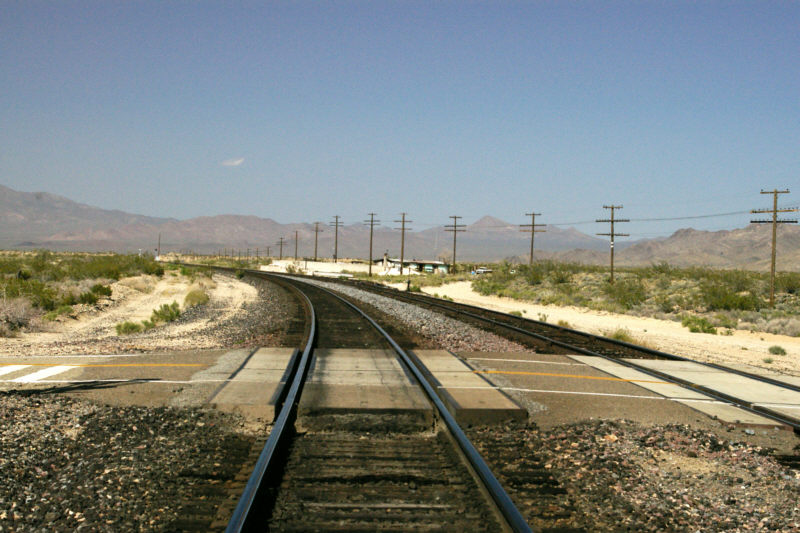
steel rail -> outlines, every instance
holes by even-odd
[[[312,286],[328,293],[344,302],[368,321],[378,332],[382,334],[399,356],[407,368],[419,382],[432,404],[436,407],[438,414],[444,422],[472,467],[478,475],[510,529],[515,532],[532,532],[531,528],[495,476],[489,467],[450,413],[436,392],[410,357],[381,326],[354,304],[334,292],[317,285]],[[309,284],[300,278],[298,281]]]
[[[278,451],[285,441],[296,415],[296,405],[306,377],[316,336],[316,318],[314,308],[307,296],[301,291],[295,289],[302,296],[302,300],[309,312],[310,322],[308,340],[301,356],[295,366],[294,373],[289,390],[281,406],[279,414],[275,421],[271,432],[259,457],[226,529],[226,533],[237,533],[259,529],[264,530],[263,523],[257,523],[265,515],[265,509],[256,507],[262,499],[265,488],[263,482],[266,474],[275,468],[275,463]]]
[[[664,359],[695,363],[707,367],[732,373],[791,390],[800,392],[800,385],[796,385],[765,376],[715,363],[699,361],[686,357],[642,346],[616,339],[601,336],[578,330],[525,317],[519,317],[499,311],[459,302],[444,304],[429,296],[417,295],[408,295],[400,291],[379,287],[374,284],[366,284],[362,282],[355,282],[357,286],[366,287],[371,290],[386,294],[392,294],[411,301],[424,301],[426,305],[430,305],[451,311],[462,312],[456,307],[467,308],[494,315],[514,321],[529,323],[538,327],[556,330],[571,335],[579,336],[593,342],[600,342],[618,346],[632,351],[650,355]],[[476,318],[486,321],[486,317],[476,316]]]
[[[715,399],[738,407],[746,411],[766,417],[791,427],[796,432],[800,432],[800,419],[789,417],[772,410],[714,390],[637,364],[633,362],[602,354],[561,341],[503,322],[436,302],[426,302],[426,304],[464,315],[481,321],[490,323],[562,348],[570,351],[574,351],[584,355],[600,357],[683,387],[699,391]],[[560,328],[599,340],[606,341],[613,340],[565,328]],[[788,389],[795,388],[779,381],[769,380],[768,383]],[[698,362],[689,359],[664,353],[674,359],[692,362]],[[635,349],[642,348],[625,342],[624,344]],[[522,319],[539,324],[552,325],[528,319]],[[727,371],[734,371],[722,365],[719,369]],[[754,377],[746,373],[733,372],[750,377]],[[468,306],[475,309],[485,310],[476,306]],[[494,313],[500,312],[488,310]],[[467,306],[469,304],[458,304]]]
[[[373,291],[388,294],[411,301],[420,301],[428,305],[451,311],[462,312],[457,307],[466,308],[506,318],[512,321],[530,323],[542,328],[547,328],[559,331],[571,335],[579,336],[593,342],[600,342],[618,346],[629,350],[654,356],[659,358],[693,363],[739,375],[784,388],[800,392],[800,385],[796,385],[765,376],[715,363],[699,361],[693,359],[616,339],[601,336],[578,330],[525,317],[520,317],[499,311],[459,302],[441,303],[433,297],[425,295],[410,295],[398,290],[381,287],[373,283],[358,281],[349,283]],[[486,317],[476,316],[476,318],[486,321]]]

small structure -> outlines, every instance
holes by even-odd
[[[412,259],[410,260],[404,260],[402,265],[404,273],[408,272],[413,274],[428,273],[448,274],[449,270],[449,265],[441,261],[431,260],[420,260]],[[390,273],[395,274],[399,274],[400,270],[400,258],[390,258],[386,257],[375,261],[376,264],[383,264],[385,275]]]

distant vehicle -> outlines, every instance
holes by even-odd
[[[488,268],[482,267],[480,267],[473,272],[477,275],[492,273],[494,271],[493,270]]]

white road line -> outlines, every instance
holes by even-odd
[[[139,354],[65,354],[43,355],[34,355],[24,356],[24,359],[33,358],[107,358],[130,357],[141,357],[147,355],[153,355],[141,353]],[[19,356],[0,354],[0,358],[12,358],[19,359]]]
[[[754,403],[753,406],[758,406],[770,408],[789,409],[800,409],[800,405],[794,404],[789,404],[767,403]]]
[[[229,379],[189,380],[162,380],[155,378],[146,378],[142,379],[132,378],[119,378],[117,379],[92,379],[70,380],[54,380],[40,379],[35,383],[59,384],[92,383],[143,383],[166,384],[185,384],[208,383],[217,383],[230,382],[234,380]],[[0,380],[0,383],[11,383],[19,380]],[[253,380],[247,380],[246,382],[257,383],[261,381]],[[245,382],[245,380],[235,380],[238,382]]]
[[[522,363],[528,363],[545,364],[556,365],[579,366],[587,366],[583,363],[557,362],[550,361],[530,360],[504,359],[492,358],[477,358],[471,357],[466,360],[491,361],[511,362]]]
[[[613,393],[607,393],[574,391],[546,390],[507,387],[490,387],[485,386],[477,387],[448,387],[440,386],[439,388],[450,390],[461,389],[493,389],[507,391],[560,394],[574,395],[601,396],[639,399],[662,400],[668,400],[686,402],[711,403],[729,405],[725,402],[712,399],[707,400],[699,399],[670,398],[662,396],[654,396],[632,395]]]
[[[35,382],[72,369],[77,368],[74,366],[55,366],[51,367],[48,367],[33,373],[11,380],[12,382],[25,383]]]
[[[29,367],[31,365],[11,365],[7,366],[0,366],[0,375],[9,374]]]

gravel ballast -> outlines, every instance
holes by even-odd
[[[222,483],[234,478],[248,454],[254,437],[240,433],[240,419],[234,416],[191,409],[131,407],[113,408],[62,397],[0,392],[0,511],[0,531],[163,531],[180,530],[184,503],[203,501],[208,515],[200,519],[211,523],[218,504],[227,496]]]
[[[371,306],[397,319],[407,327],[432,340],[443,349],[454,351],[518,352],[531,352],[532,350],[519,344],[453,319],[436,312],[390,298],[359,289],[338,284],[314,280],[311,283],[340,293],[353,299]]]
[[[530,523],[542,528],[569,527],[595,531],[800,531],[800,471],[781,464],[765,449],[684,425],[643,426],[629,421],[590,420],[543,431],[532,425],[507,426],[503,428],[472,428],[466,432],[487,459]]]

